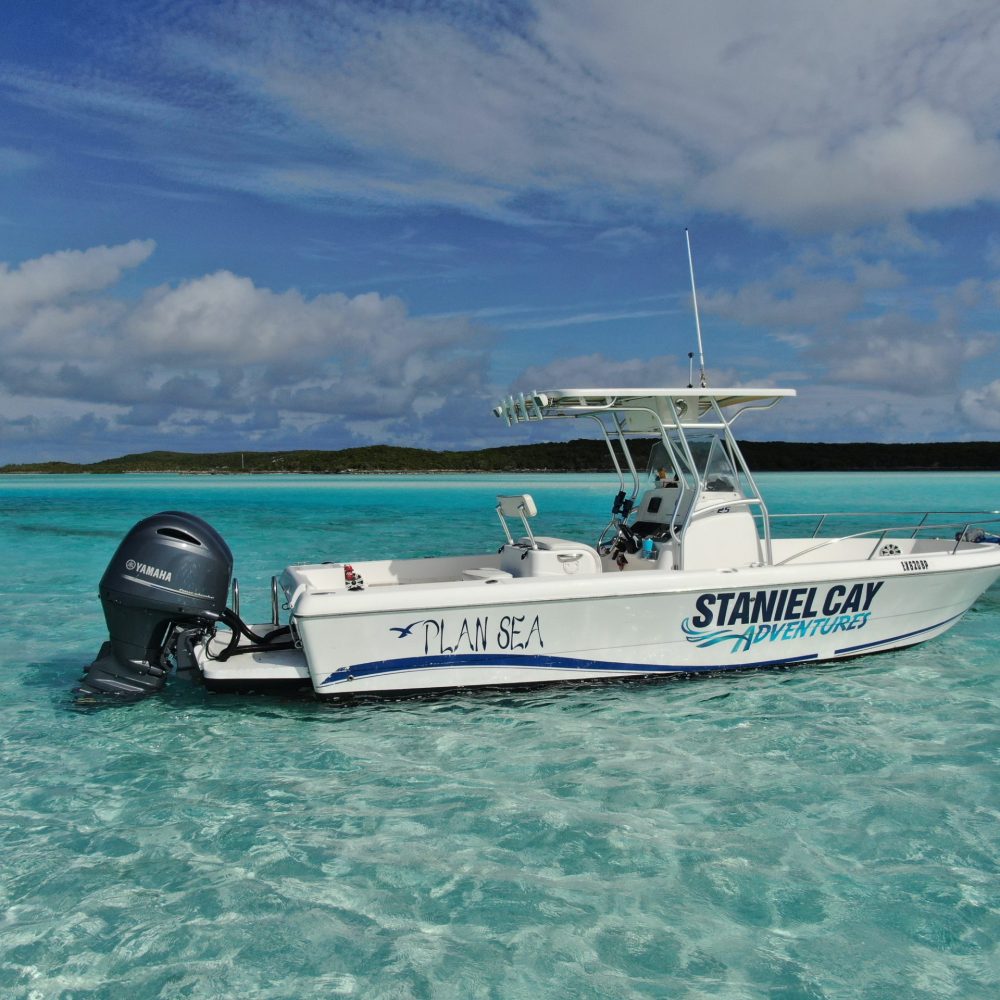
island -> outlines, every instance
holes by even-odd
[[[333,450],[199,452],[151,451],[88,463],[57,461],[0,466],[1,474],[115,474],[140,473],[235,474],[320,474],[608,472],[610,465],[604,440],[578,439],[569,441],[527,444],[463,451],[440,451],[383,445]],[[738,442],[752,470],[762,472],[787,471],[1000,471],[1000,441],[974,441],[919,443],[815,443],[772,441],[742,441]],[[635,467],[645,470],[652,439],[629,441]]]

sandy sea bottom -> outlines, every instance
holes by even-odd
[[[70,690],[105,635],[95,586],[117,542],[135,520],[161,509],[190,509],[219,527],[236,554],[245,612],[267,616],[269,576],[291,561],[473,551],[498,543],[493,496],[526,485],[503,477],[234,478],[154,477],[20,477],[0,482],[0,543],[6,556],[0,634],[0,997],[268,997],[515,998],[564,997],[877,998],[993,998],[1000,994],[1000,592],[994,587],[947,636],[918,648],[831,665],[683,680],[576,686],[338,706],[303,697],[215,695],[176,677],[162,694],[134,706],[95,710],[75,705]],[[962,510],[1000,507],[1000,476],[761,476],[773,509],[913,508],[917,494],[930,506]],[[545,533],[595,536],[605,520],[614,485],[596,477],[538,477],[530,482]]]

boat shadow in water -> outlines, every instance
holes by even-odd
[[[389,706],[400,703],[426,703],[441,707],[466,701],[489,702],[497,708],[522,705],[527,698],[534,705],[541,699],[555,704],[583,691],[591,695],[603,692],[613,696],[616,689],[636,690],[646,688],[655,691],[674,684],[709,683],[723,685],[723,689],[708,696],[708,700],[728,699],[733,693],[732,686],[749,675],[771,675],[780,683],[793,682],[817,672],[840,672],[867,665],[873,656],[869,655],[822,662],[806,661],[798,663],[751,667],[741,670],[723,669],[712,671],[677,672],[627,676],[459,687],[451,686],[330,695],[318,698],[307,681],[292,686],[285,682],[211,682],[196,674],[190,676],[188,684],[170,686],[172,692],[183,686],[203,691],[208,702],[232,700],[233,704],[247,697],[286,704],[296,703],[328,709]],[[885,650],[882,654],[903,653],[899,650]]]

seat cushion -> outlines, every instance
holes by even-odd
[[[560,551],[588,549],[591,547],[583,543],[576,541],[547,536],[535,535],[534,540],[538,549],[544,551]],[[531,542],[526,535],[517,540],[517,545],[530,548]]]

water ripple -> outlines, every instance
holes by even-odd
[[[123,515],[136,520],[134,489],[120,503],[90,482],[76,494],[63,482],[46,513],[54,531],[19,532],[8,516],[0,541],[15,537],[34,575],[1,584],[7,612],[0,634],[0,857],[0,997],[354,997],[416,998],[663,997],[985,1000],[1000,995],[998,873],[1000,866],[1000,685],[993,652],[1000,642],[1000,597],[992,591],[954,632],[927,646],[836,665],[654,683],[619,683],[332,705],[301,697],[217,695],[175,677],[161,696],[114,710],[89,710],[73,703],[70,688],[104,636],[95,587]],[[318,524],[330,521],[330,491],[313,485],[280,494]],[[182,484],[183,499],[207,506],[231,500],[233,484]],[[225,515],[246,546],[267,511],[259,498],[245,515],[228,505]],[[168,480],[141,488],[150,509],[179,505]],[[465,496],[453,485],[448,508],[483,500],[479,485]],[[256,555],[262,578],[278,564],[267,550]]]

